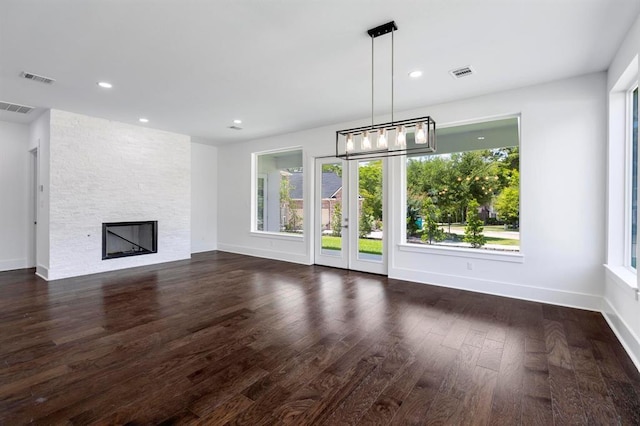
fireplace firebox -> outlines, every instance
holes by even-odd
[[[144,221],[140,222],[121,222],[103,223],[102,242],[102,260],[139,255],[157,253],[157,221]]]

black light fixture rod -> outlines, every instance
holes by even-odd
[[[391,32],[391,121],[393,124],[394,120],[394,35],[395,27]]]
[[[396,26],[395,21],[391,21],[389,22],[384,24],[368,30],[367,32],[370,37],[375,38],[379,36],[384,35],[390,32],[395,31],[398,29],[397,24]]]
[[[373,130],[374,124],[374,37],[372,37],[371,40],[371,62],[372,60],[371,67],[371,120],[371,127]]]

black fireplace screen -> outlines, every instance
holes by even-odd
[[[153,253],[157,253],[157,221],[144,221],[142,222],[129,222],[103,223],[102,242],[102,260]]]

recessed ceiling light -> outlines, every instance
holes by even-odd
[[[242,124],[242,120],[238,119],[236,119],[232,121],[234,122],[232,123],[237,124]]]
[[[483,136],[481,136],[476,138],[479,140],[485,140],[485,137]]]
[[[418,78],[422,76],[423,74],[423,72],[419,70],[413,70],[415,71],[411,71],[408,75],[412,78]]]
[[[109,89],[113,87],[112,84],[107,82],[101,81],[102,82],[98,82],[97,85],[103,88]]]
[[[146,118],[139,118],[139,122],[143,123],[147,123],[150,121]]]

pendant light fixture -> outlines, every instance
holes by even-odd
[[[436,152],[436,122],[429,116],[397,121],[394,120],[394,33],[398,28],[394,21],[392,21],[366,31],[371,39],[371,125],[355,128],[336,131],[336,158],[355,159],[378,158],[402,155],[427,154]],[[391,122],[375,124],[374,118],[374,41],[377,37],[391,33]],[[359,148],[354,142],[354,138],[361,138]],[[375,141],[375,145],[371,141]]]

